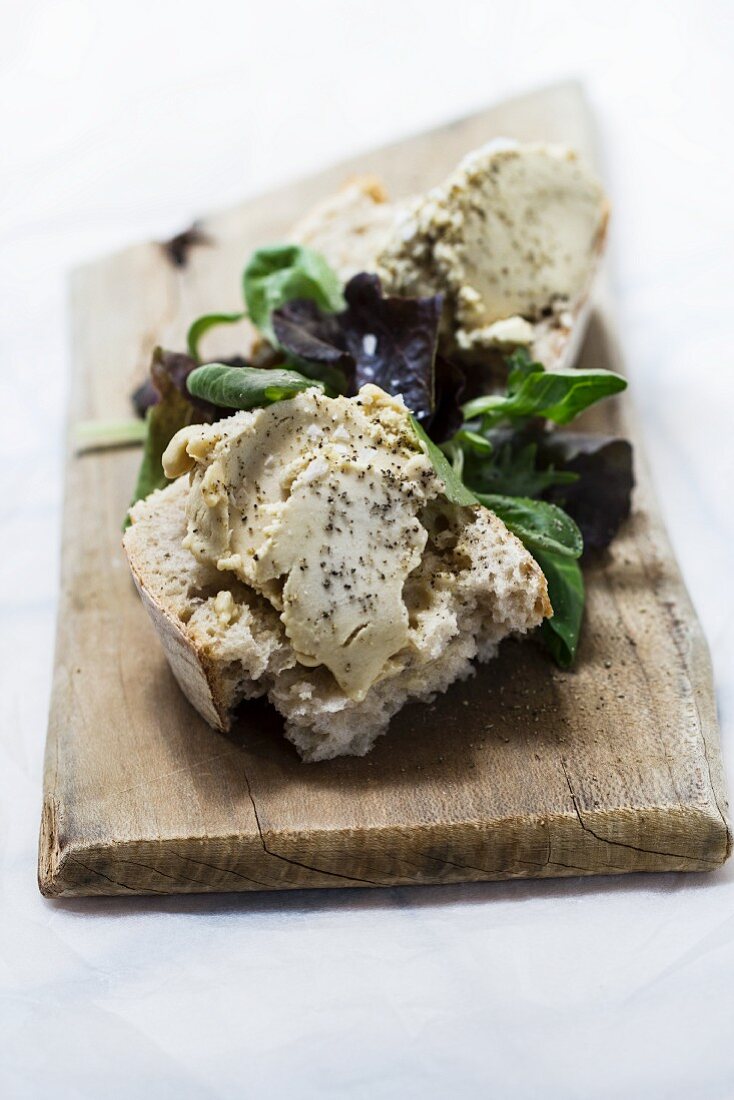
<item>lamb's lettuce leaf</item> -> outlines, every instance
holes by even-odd
[[[474,507],[480,503],[477,498],[465,485],[460,475],[441,449],[431,439],[415,417],[411,417],[411,423],[414,431],[423,449],[430,459],[437,474],[445,484],[444,494],[450,502],[458,505]]]
[[[445,495],[449,501],[462,506],[484,505],[492,510],[519,539],[538,563],[546,577],[553,616],[542,624],[541,635],[552,656],[561,667],[569,667],[575,658],[579,638],[584,602],[584,583],[578,560],[583,550],[583,540],[577,525],[561,508],[543,501],[471,492],[442,449],[436,446],[413,418],[413,426],[445,487]]]
[[[517,352],[510,360],[506,392],[480,396],[465,404],[463,409],[465,421],[481,418],[483,428],[487,430],[502,423],[520,424],[533,418],[544,418],[560,425],[568,424],[587,408],[604,398],[620,392],[626,388],[628,382],[620,375],[607,370],[566,368],[548,371],[541,364],[531,361],[527,352]]]
[[[189,355],[199,362],[201,358],[199,352],[199,342],[206,332],[215,327],[237,323],[247,315],[243,312],[236,312],[232,313],[216,313],[203,315],[193,322],[187,332],[187,344]]]
[[[249,318],[273,344],[278,344],[272,325],[272,313],[294,299],[307,299],[313,301],[323,310],[335,311],[344,306],[340,280],[321,254],[304,246],[287,244],[262,248],[254,252],[243,272],[243,290]]]
[[[187,383],[189,392],[195,397],[220,407],[235,410],[248,410],[291,398],[304,391],[315,388],[324,391],[324,384],[304,376],[293,370],[278,368],[233,367],[222,364],[213,363],[199,367],[188,376]]]
[[[553,487],[560,486],[565,487],[578,480],[578,473],[565,469],[558,469],[551,460],[542,465],[538,457],[538,444],[533,436],[500,430],[486,434],[463,432],[456,438],[465,450],[465,478],[476,491],[512,497],[540,497]],[[481,450],[480,441],[485,441],[486,450]]]
[[[479,494],[478,499],[498,515],[520,540],[535,559],[546,577],[549,598],[553,611],[552,618],[542,621],[541,634],[545,645],[559,666],[566,668],[573,664],[578,646],[585,598],[583,577],[578,559],[583,550],[583,539],[577,526],[562,509],[542,501],[485,495]]]
[[[584,582],[581,569],[576,559],[546,552],[537,549],[532,553],[547,579],[549,599],[554,612],[552,618],[544,620],[541,626],[541,633],[544,643],[559,666],[563,668],[569,668],[575,660],[581,629],[585,598]]]
[[[572,519],[558,506],[539,500],[478,493],[475,497],[502,519],[505,524],[523,543],[532,554],[537,550],[563,557],[579,558],[583,551],[583,540],[579,529]]]

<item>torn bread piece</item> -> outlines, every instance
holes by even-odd
[[[360,269],[379,273],[386,293],[410,296],[445,295],[443,343],[447,352],[481,360],[484,353],[524,346],[549,369],[574,365],[589,315],[590,295],[605,243],[610,205],[598,180],[573,150],[560,146],[515,143],[501,138],[468,155],[444,183],[423,195],[398,204],[370,201],[370,188],[357,180],[295,227],[293,237],[322,252],[344,277]],[[346,270],[336,242],[341,239],[345,257],[353,249],[355,262]]]
[[[340,190],[315,206],[294,228],[289,237],[296,243],[306,245],[321,253],[344,283],[359,272],[374,270],[375,259],[389,243],[401,205],[388,201],[387,191],[375,176],[363,176],[348,180]]]
[[[244,699],[265,694],[286,719],[285,732],[306,761],[366,753],[394,715],[409,700],[427,701],[473,671],[472,659],[488,660],[506,635],[527,632],[551,614],[545,578],[531,555],[490,510],[451,505],[400,400],[368,385],[355,398],[327,398],[315,389],[266,408],[240,413],[213,425],[186,428],[173,439],[165,457],[168,473],[185,475],[136,505],[124,541],[132,571],[175,674],[188,698],[211,725],[228,730],[234,708]]]

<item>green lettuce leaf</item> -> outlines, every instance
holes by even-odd
[[[583,551],[583,541],[580,530],[572,519],[558,506],[539,500],[488,494],[477,494],[475,498],[494,512],[534,555],[536,550],[574,559],[580,557]]]
[[[464,477],[475,491],[513,497],[539,497],[553,487],[570,485],[578,480],[578,473],[557,469],[551,462],[543,466],[538,459],[538,445],[535,441],[527,442],[523,433],[499,429],[484,436],[477,435],[477,440],[486,440],[487,450],[482,452],[474,439],[474,434],[464,430],[456,435],[456,442],[463,447],[466,459]]]
[[[204,315],[195,320],[188,329],[187,339],[188,354],[199,362],[200,358],[198,347],[200,339],[212,328],[224,324],[232,324],[240,321],[247,315],[243,312],[235,313],[217,313]]]
[[[141,463],[130,507],[157,489],[162,488],[169,483],[162,466],[162,456],[170,441],[177,431],[200,418],[196,408],[179,389],[165,365],[165,356],[158,348],[154,355],[151,371],[153,382],[160,399],[147,410],[145,418],[146,430]],[[129,525],[129,517],[126,517],[124,526]]]
[[[145,442],[147,431],[146,423],[138,418],[131,418],[123,420],[97,420],[83,421],[76,424],[73,431],[75,453],[80,454],[100,450],[100,451],[137,445]]]
[[[278,345],[271,319],[272,312],[293,299],[310,299],[326,311],[336,311],[344,306],[340,281],[323,256],[307,247],[296,245],[278,245],[257,250],[248,262],[243,275],[243,289],[249,317],[273,344]]]
[[[477,493],[478,499],[498,515],[534,557],[546,577],[553,616],[541,624],[541,635],[545,645],[560,667],[567,668],[573,664],[578,646],[585,598],[583,577],[578,559],[583,551],[583,539],[577,525],[561,508],[543,501]]]
[[[626,388],[627,382],[623,377],[611,371],[570,369],[547,371],[539,364],[532,364],[533,370],[526,366],[512,371],[508,380],[508,393],[494,394],[476,398],[463,406],[465,420],[481,417],[485,430],[505,421],[515,424],[536,417],[550,420],[557,424],[564,425],[570,422],[591,405]]]
[[[214,363],[202,366],[191,372],[187,379],[188,390],[195,397],[225,408],[243,410],[259,407],[290,398],[309,389],[316,388],[324,391],[324,383],[308,378],[293,370],[278,368],[233,367]]]
[[[449,501],[455,504],[463,506],[477,506],[479,502],[476,496],[466,487],[461,478],[460,473],[456,471],[449,460],[443,452],[430,438],[415,418],[411,415],[410,419],[415,434],[431,461],[437,474],[443,480],[445,487],[444,494]]]
[[[536,550],[532,552],[547,580],[549,597],[554,614],[550,619],[544,620],[541,626],[541,633],[544,643],[560,667],[567,668],[573,664],[577,651],[582,621],[585,598],[583,575],[576,559]]]

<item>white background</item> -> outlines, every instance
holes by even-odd
[[[603,124],[609,185],[615,202],[614,257],[624,346],[666,519],[714,655],[726,755],[734,763],[733,555],[734,255],[732,136],[734,3],[577,3],[282,0],[223,2],[1,1],[0,6],[0,464],[2,470],[0,756],[0,1086],[7,1097],[329,1097],[731,1097],[734,1093],[734,867],[709,875],[239,897],[45,902],[35,891],[35,855],[57,589],[61,432],[68,362],[64,274],[72,265],[144,237],[164,238],[205,212],[326,163],[556,77],[583,76]]]

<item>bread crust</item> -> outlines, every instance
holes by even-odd
[[[214,664],[187,634],[184,624],[169,611],[158,597],[154,596],[146,585],[144,564],[135,541],[126,537],[123,543],[135,585],[160,641],[174,676],[185,695],[195,708],[210,725],[222,732],[230,731],[232,722],[231,715],[217,688],[217,678],[214,672]]]

